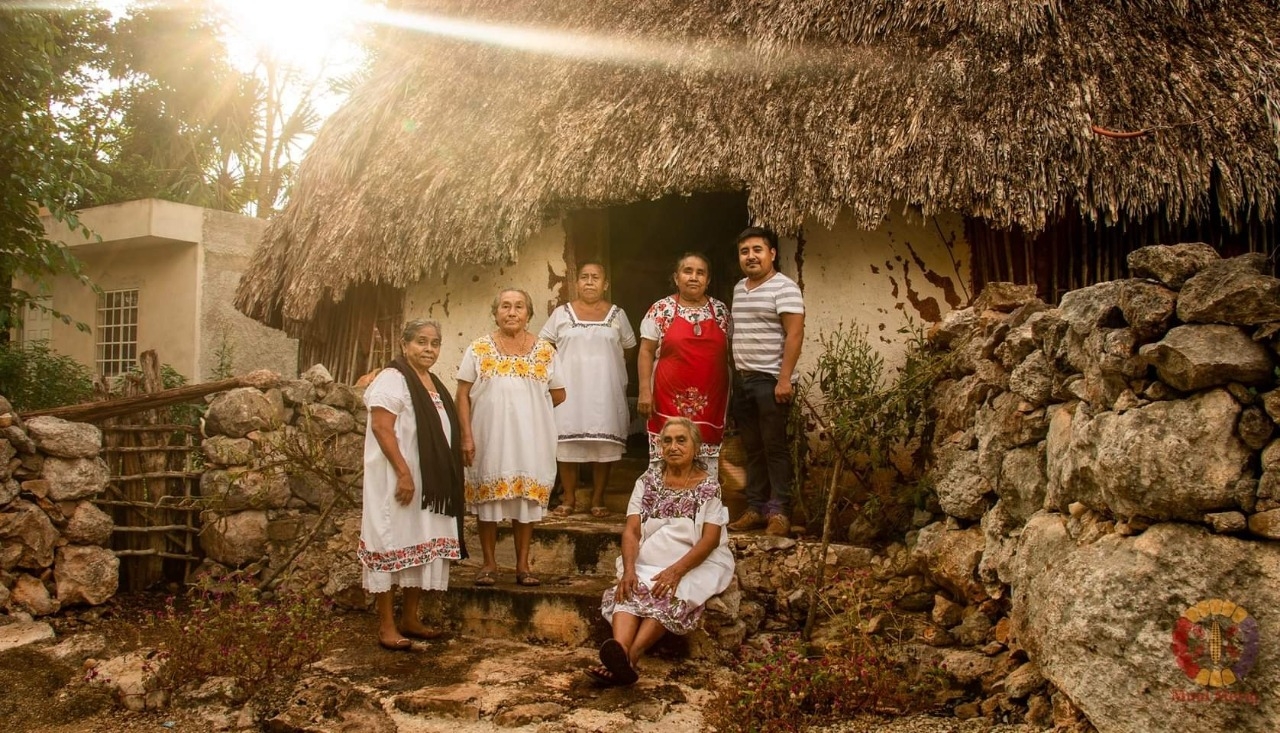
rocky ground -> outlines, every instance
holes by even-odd
[[[107,660],[155,642],[137,621],[160,602],[156,596],[124,596],[94,610],[52,618],[56,637],[0,651],[0,714],[5,730],[45,733],[152,731],[398,731],[408,733],[478,733],[482,731],[693,731],[707,729],[702,712],[729,674],[723,665],[666,655],[647,660],[640,683],[630,688],[599,689],[581,672],[596,656],[590,647],[538,646],[506,640],[450,636],[438,641],[418,643],[412,652],[388,652],[373,644],[371,616],[357,613],[333,616],[339,634],[321,661],[297,683],[263,690],[248,705],[230,700],[217,683],[178,694],[163,709],[134,712],[124,709],[111,687],[93,680],[90,670]],[[870,716],[821,729],[825,733],[966,733],[1025,730],[1014,726],[997,726],[978,720],[915,716],[892,720]]]

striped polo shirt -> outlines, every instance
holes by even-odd
[[[739,370],[761,372],[777,376],[781,370],[785,337],[780,315],[786,313],[805,313],[802,292],[793,280],[781,272],[776,272],[767,280],[749,292],[746,277],[738,282],[734,289],[731,311],[733,326],[732,346],[735,368]]]

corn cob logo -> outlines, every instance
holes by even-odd
[[[1257,621],[1242,607],[1230,601],[1209,598],[1191,606],[1180,616],[1173,630],[1172,649],[1178,664],[1188,678],[1203,686],[1218,688],[1229,686],[1243,679],[1252,669],[1258,653],[1259,631]]]

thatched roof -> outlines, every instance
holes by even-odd
[[[1176,219],[1199,216],[1215,203],[1224,210],[1271,218],[1280,188],[1280,3],[1275,0],[1003,0],[592,0],[461,0],[421,4],[419,22],[447,33],[398,32],[372,76],[326,124],[305,159],[291,201],[272,225],[238,293],[237,307],[256,319],[296,331],[323,300],[338,300],[351,284],[370,281],[400,286],[458,263],[507,262],[529,236],[564,211],[709,190],[746,190],[753,217],[788,232],[805,221],[829,224],[843,208],[872,228],[895,202],[919,206],[926,215],[949,210],[1036,232],[1072,208],[1099,219],[1157,214]],[[517,47],[526,41],[481,42],[460,37],[471,31],[438,23],[441,16],[485,26],[565,32],[536,52]],[[1098,135],[1091,126],[1117,131],[1152,130],[1132,140]]]

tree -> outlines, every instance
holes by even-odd
[[[101,54],[102,42],[100,31],[105,11],[80,8],[54,13],[0,9],[0,341],[6,341],[15,316],[30,307],[48,310],[26,286],[14,286],[15,277],[26,283],[40,283],[60,274],[69,274],[88,284],[78,262],[68,251],[47,238],[41,218],[43,208],[57,221],[83,231],[74,211],[101,181],[84,141],[92,133],[76,117],[63,113],[85,94],[91,62]],[[70,324],[72,317],[53,311],[54,316]]]

